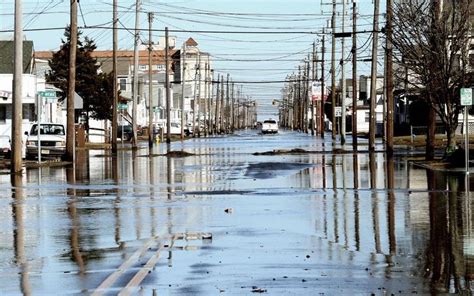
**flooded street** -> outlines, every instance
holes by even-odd
[[[9,174],[1,176],[0,201],[0,295],[49,295],[53,294],[114,295],[236,295],[262,293],[273,295],[391,295],[463,293],[470,295],[474,288],[474,233],[471,197],[467,196],[464,175],[431,171],[412,165],[404,151],[388,160],[384,153],[368,153],[362,144],[360,153],[333,153],[330,135],[323,139],[289,131],[282,131],[276,135],[259,135],[255,129],[224,137],[197,138],[171,144],[170,150],[193,153],[186,157],[166,157],[167,144],[155,145],[151,158],[145,145],[137,151],[121,150],[116,158],[101,151],[78,151],[76,168],[53,167],[29,170],[15,180],[17,187],[12,187]],[[296,148],[318,153],[255,155],[267,151]]]

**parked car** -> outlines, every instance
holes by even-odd
[[[131,125],[119,125],[117,131],[117,138],[123,139],[124,141],[130,141],[133,137],[133,129]],[[123,138],[122,137],[123,135]]]
[[[35,159],[38,155],[38,146],[42,147],[41,148],[41,157],[50,158],[63,158],[66,153],[66,134],[64,125],[60,124],[52,123],[41,123],[40,128],[38,134],[38,124],[33,124],[29,132],[25,132],[25,135],[27,135],[26,144],[26,159]]]
[[[0,156],[4,158],[10,158],[11,156],[11,146],[10,137],[5,135],[1,135],[0,138]]]
[[[278,126],[277,122],[273,119],[266,119],[262,124],[261,130],[262,134],[274,133],[278,133]]]

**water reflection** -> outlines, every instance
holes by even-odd
[[[464,229],[473,218],[462,214],[469,208],[471,208],[471,203],[466,207],[466,200],[469,200],[464,191],[464,176],[460,175],[450,175],[440,172],[428,170],[427,173],[428,184],[430,192],[429,206],[430,228],[430,234],[428,247],[426,251],[426,276],[430,278],[433,292],[444,292],[459,293],[463,291],[467,292],[471,286],[473,262],[472,258],[473,254],[466,254],[463,246],[464,240],[469,239],[472,229]]]
[[[88,277],[106,278],[105,273],[116,267],[146,240],[158,236],[169,236],[182,231],[215,230],[221,234],[221,241],[195,255],[185,254],[186,263],[203,262],[213,256],[214,247],[219,247],[223,258],[234,251],[240,256],[238,242],[244,242],[245,246],[270,245],[281,239],[283,257],[294,251],[294,245],[284,245],[289,241],[298,241],[297,247],[305,251],[318,249],[321,264],[347,264],[371,269],[369,280],[385,281],[410,278],[410,283],[424,287],[431,285],[433,292],[446,291],[454,292],[467,291],[472,277],[473,258],[471,201],[466,197],[463,176],[449,176],[412,167],[402,157],[386,158],[382,153],[338,154],[321,153],[277,156],[255,156],[246,152],[255,148],[251,138],[238,139],[198,139],[172,144],[172,150],[184,150],[198,155],[184,158],[143,155],[142,151],[119,151],[116,157],[91,151],[78,156],[79,161],[70,168],[47,168],[27,172],[26,185],[14,190],[13,216],[15,220],[15,231],[7,236],[15,239],[15,261],[24,272],[20,274],[23,292],[28,295],[29,279],[24,229],[26,223],[21,192],[28,191],[33,202],[42,205],[36,219],[45,221],[39,240],[51,242],[42,251],[61,250],[61,254],[48,256],[50,267],[62,259],[77,266],[78,273],[70,275],[77,290],[82,291]],[[245,175],[249,165],[261,163],[299,164],[290,170],[263,172],[267,178],[249,178]],[[170,249],[167,257],[163,254],[160,268],[166,265],[175,268],[183,264],[182,253]],[[167,272],[178,277],[183,270],[168,268]],[[234,214],[225,214],[223,208],[235,208]],[[149,280],[150,285],[161,279],[156,276]],[[154,151],[170,149],[161,144]],[[427,274],[419,275],[419,270],[427,270]],[[0,248],[0,256],[7,256]],[[61,225],[60,230],[51,225]],[[428,292],[420,288],[420,294]]]
[[[79,274],[84,275],[86,270],[84,260],[81,251],[81,243],[82,239],[80,236],[80,231],[81,227],[79,215],[77,209],[76,203],[78,198],[75,185],[76,185],[76,165],[72,165],[66,168],[66,173],[68,185],[67,193],[68,197],[67,204],[67,210],[70,220],[70,233],[69,240],[71,252],[71,260],[75,262],[79,269]]]
[[[23,177],[16,174],[11,176],[12,190],[12,214],[14,222],[13,235],[15,262],[19,269],[20,281],[20,289],[23,295],[32,295],[29,274],[29,267],[25,243],[26,234],[25,225],[25,211],[24,206],[25,198],[24,200]]]

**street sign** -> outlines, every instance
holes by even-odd
[[[321,82],[319,81],[313,81],[311,86],[311,90],[312,100],[317,101],[315,100],[320,100],[322,99],[321,90]]]
[[[338,117],[342,117],[342,107],[338,106],[336,106],[335,109],[335,116]]]
[[[118,110],[127,110],[128,109],[128,105],[127,104],[123,104],[119,103],[118,106]]]
[[[470,88],[461,88],[460,93],[460,97],[461,105],[464,106],[468,106],[472,105],[472,89]]]
[[[56,98],[56,91],[38,91],[38,95],[43,98]]]

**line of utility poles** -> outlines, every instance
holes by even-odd
[[[313,44],[313,52],[312,63],[304,63],[304,66],[299,65],[298,70],[287,77],[280,106],[280,122],[282,127],[307,132],[308,124],[318,120],[317,125],[311,125],[311,134],[313,135],[317,132],[324,138],[324,101],[326,88],[325,83],[325,56],[326,52],[325,45],[326,31],[323,27],[322,34],[321,60],[317,59],[315,45]],[[357,11],[357,0],[352,0],[352,32],[346,32],[346,0],[342,0],[342,32],[336,32],[336,25],[337,5],[336,0],[332,0],[331,31],[331,87],[331,102],[332,139],[336,142],[336,136],[339,132],[341,145],[346,144],[346,113],[347,109],[346,102],[347,94],[345,37],[352,37],[352,45],[351,49],[352,59],[352,118],[351,122],[352,130],[352,146],[354,150],[358,150],[358,128],[357,124],[358,100],[358,84]],[[384,130],[386,153],[393,154],[394,120],[393,69],[392,23],[393,19],[393,0],[387,0],[386,23],[385,31],[386,37],[384,90],[385,128]],[[369,99],[369,151],[375,150],[375,140],[377,129],[376,105],[377,101],[377,72],[379,37],[379,20],[380,0],[374,0],[373,30],[372,28],[373,37],[371,59],[371,71]],[[321,80],[321,94],[322,100],[319,106],[315,105],[310,96],[308,87],[309,75],[309,65],[311,65],[311,81]],[[337,85],[336,76],[336,38],[341,38],[341,86],[339,91]],[[341,119],[336,117],[336,108],[341,108]],[[321,75],[319,80],[317,76],[318,65],[320,61]],[[309,113],[307,108],[311,108]]]

